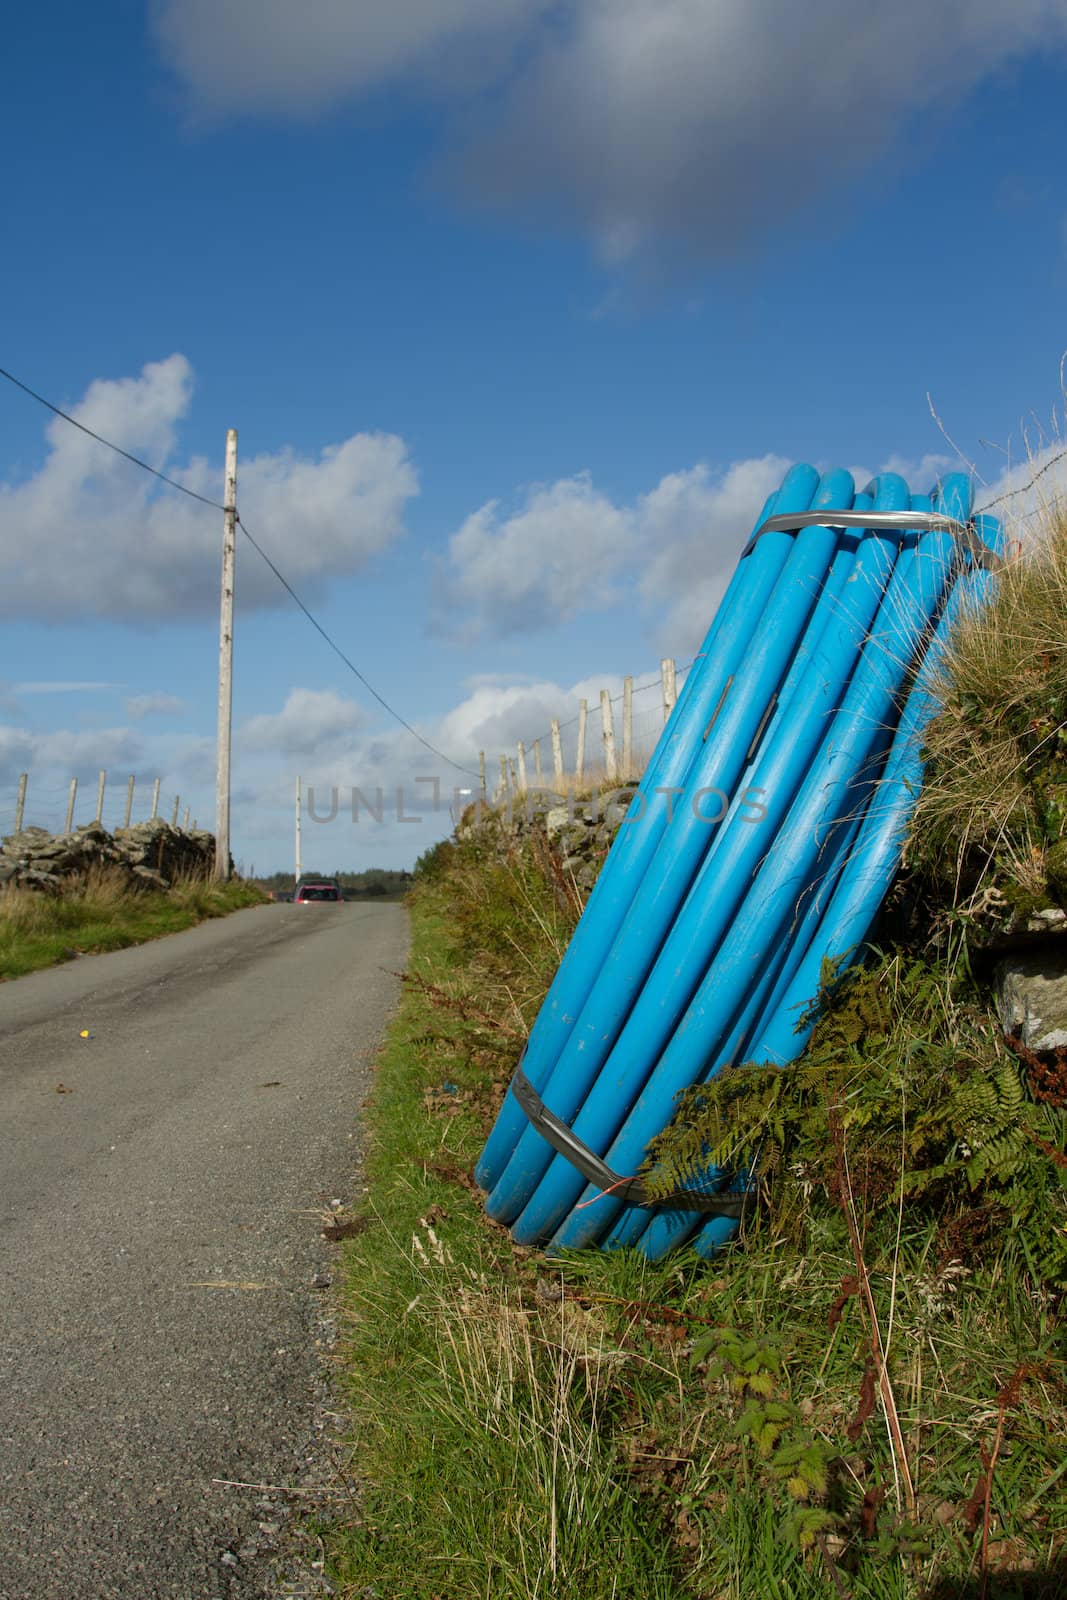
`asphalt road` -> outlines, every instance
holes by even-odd
[[[265,1553],[272,1541],[271,1496],[212,1483],[217,1478],[284,1487],[305,1473],[321,1403],[321,1278],[331,1261],[320,1235],[322,1206],[352,1196],[358,1158],[358,1117],[368,1059],[393,1004],[406,951],[406,915],[399,905],[295,906],[258,907],[137,949],[84,959],[0,986],[0,1597],[9,1600],[257,1600],[273,1591]]]

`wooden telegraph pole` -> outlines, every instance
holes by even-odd
[[[294,889],[299,886],[302,873],[302,783],[301,776],[297,775],[295,782],[295,858]]]
[[[230,768],[232,709],[233,619],[236,536],[237,430],[228,429],[226,441],[224,508],[224,528],[221,582],[217,741],[216,805],[216,850],[214,875],[217,880],[228,880],[230,869]]]

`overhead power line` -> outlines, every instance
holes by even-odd
[[[0,375],[55,415],[133,464],[152,475],[167,485],[204,505],[220,511],[226,510],[221,502],[216,502],[190,489],[86,426],[25,384],[6,369],[0,368]]]
[[[362,685],[395,721],[436,757],[455,770],[476,778],[481,775],[441,752],[411,725],[375,688],[330,635],[252,534],[238,512],[236,520],[246,538],[294,602],[328,645]],[[226,512],[225,505],[195,492],[81,423],[5,369],[0,366],[0,376],[61,419],[168,486],[214,510]]]
[[[245,537],[298,607],[332,650],[369,693],[402,727],[435,756],[456,770],[470,776],[479,777],[478,773],[456,762],[439,750],[410,724],[381,695],[320,623],[271,558],[253,536],[239,512],[237,522]]]

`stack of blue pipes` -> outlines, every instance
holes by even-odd
[[[678,1093],[741,1061],[782,1067],[804,1048],[826,960],[841,964],[861,947],[895,874],[922,773],[922,733],[936,706],[936,672],[948,634],[964,608],[982,602],[1003,538],[995,518],[971,515],[971,483],[959,473],[947,476],[928,494],[912,494],[902,476],[885,472],[858,494],[851,473],[797,465],[768,500],[604,865],[537,1020],[476,1170],[489,1213],[524,1244],[562,1249],[634,1247],[653,1260],[684,1242],[708,1256],[737,1232],[743,1180],[716,1173],[665,1203],[651,1202],[637,1178],[651,1140],[673,1119]]]

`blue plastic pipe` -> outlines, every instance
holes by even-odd
[[[824,597],[822,629],[811,648],[802,647],[794,657],[804,668],[785,713],[746,775],[747,783],[718,831],[629,1016],[573,1124],[575,1135],[600,1153],[610,1143],[671,1036],[748,891],[753,877],[783,820],[834,715],[894,567],[901,535],[888,533],[863,537],[849,563],[849,578],[838,594]],[[569,1162],[557,1155],[515,1227],[516,1237],[530,1243],[551,1233],[582,1193],[585,1181]],[[899,476],[887,474],[856,500],[861,508],[889,512],[909,509],[908,485]],[[599,1208],[591,1209],[574,1222],[574,1231],[593,1237]],[[754,819],[744,796],[758,791],[762,815]]]
[[[764,535],[740,563],[685,684],[631,806],[631,814],[638,817],[621,828],[528,1039],[522,1066],[534,1087],[540,1089],[547,1080],[572,1025],[588,997],[605,954],[633,900],[666,826],[667,807],[655,791],[682,784],[700,746],[702,734],[764,613],[769,598],[794,544],[789,532]],[[529,1124],[510,1089],[474,1172],[482,1188],[493,1189]],[[817,472],[802,463],[792,468],[763,508],[757,529],[770,514],[808,511],[820,485]]]
[[[605,1154],[609,1166],[621,1173],[637,1172],[650,1139],[664,1127],[677,1094],[698,1080],[765,964],[768,951],[786,933],[792,912],[819,856],[821,833],[848,815],[849,791],[897,715],[896,694],[937,613],[955,562],[956,550],[951,534],[939,531],[923,534],[914,548],[902,551],[878,614],[877,622],[836,717],[772,847],[689,1008],[655,1066],[625,1124]],[[969,510],[969,484],[962,475],[952,475],[939,492],[937,509],[962,521]],[[562,1248],[588,1242],[587,1211],[575,1212],[561,1228],[566,1206],[552,1226],[560,1228],[553,1243]],[[600,1230],[614,1221],[623,1205],[611,1195],[597,1206]]]
[[[798,533],[755,633],[720,704],[713,736],[703,741],[655,853],[578,1019],[572,1026],[542,1095],[554,1113],[570,1123],[595,1079],[710,844],[714,831],[699,803],[705,795],[731,797],[771,698],[781,689],[795,651],[818,606],[822,586],[841,535],[829,526],[812,526]],[[555,1153],[533,1126],[526,1129],[503,1175],[487,1200],[487,1212],[498,1221],[513,1223],[539,1183]],[[832,472],[820,483],[816,509],[850,509],[855,489],[849,473]],[[547,1234],[522,1222],[513,1232],[519,1242],[540,1242]]]

